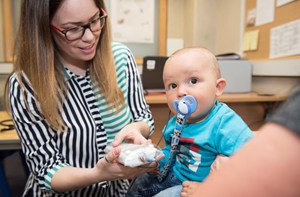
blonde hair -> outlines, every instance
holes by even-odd
[[[193,51],[201,53],[201,54],[206,56],[211,63],[215,72],[216,76],[218,79],[221,78],[221,74],[220,67],[217,60],[215,56],[211,51],[206,48],[202,47],[185,47],[187,48],[183,48],[176,51],[169,57],[172,58],[172,56],[178,55],[189,52],[189,51]]]
[[[48,123],[56,130],[62,130],[65,125],[59,113],[59,108],[63,103],[65,97],[68,92],[67,85],[65,81],[64,68],[59,60],[59,53],[51,33],[50,22],[52,18],[63,2],[63,0],[23,0],[21,8],[20,23],[17,37],[15,44],[15,55],[13,72],[17,74],[17,77],[24,91],[23,72],[29,80],[33,88],[36,99],[39,101],[41,110]],[[108,104],[115,106],[117,110],[119,105],[124,105],[124,97],[119,87],[118,87],[114,61],[112,52],[110,22],[108,17],[101,34],[95,57],[88,62],[93,83],[98,85],[104,96]],[[106,10],[103,0],[94,0],[95,4],[100,8]],[[8,91],[8,82],[6,86],[6,91]],[[8,103],[8,97],[6,102]]]

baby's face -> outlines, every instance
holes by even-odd
[[[209,110],[214,106],[217,96],[217,75],[213,65],[209,58],[205,55],[199,54],[199,52],[189,51],[189,52],[176,55],[168,59],[165,65],[164,69],[163,78],[165,86],[168,105],[172,112],[176,115],[176,111],[172,108],[172,101],[180,99],[187,95],[192,95],[197,101],[198,105],[196,111],[189,117],[190,121],[195,122],[202,120]]]

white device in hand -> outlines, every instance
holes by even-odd
[[[136,167],[150,163],[155,161],[157,157],[161,156],[163,154],[161,150],[156,146],[152,144],[138,144],[124,143],[120,145],[121,151],[120,155],[117,161],[121,163],[125,166],[130,167]]]

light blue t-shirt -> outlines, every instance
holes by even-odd
[[[253,135],[253,133],[239,115],[237,114],[225,104],[217,101],[215,107],[211,110],[209,114],[203,121],[195,123],[186,123],[184,124],[178,147],[178,152],[176,155],[176,161],[173,167],[174,172],[181,181],[187,180],[201,182],[207,177],[210,171],[210,167],[217,155],[223,155],[230,156],[243,146]],[[176,116],[173,116],[168,122],[165,129],[164,137],[166,145],[163,150],[165,157],[160,164],[161,168],[164,166],[168,159],[170,151],[170,145],[176,121]]]

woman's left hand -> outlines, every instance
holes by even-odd
[[[143,174],[153,170],[158,166],[158,162],[160,158],[157,159],[157,162],[152,162],[143,166],[133,168],[124,166],[124,165],[118,162],[118,158],[120,154],[121,150],[119,147],[115,147],[117,148],[114,148],[98,161],[96,165],[93,169],[93,174],[95,178],[98,182],[104,181],[108,181],[122,179],[132,179]]]
[[[112,142],[113,147],[115,147],[121,144],[124,139],[127,143],[141,144],[151,143],[151,140],[146,139],[146,137],[144,137],[149,135],[149,127],[146,123],[142,122],[134,122],[124,127],[115,137],[113,143]]]

